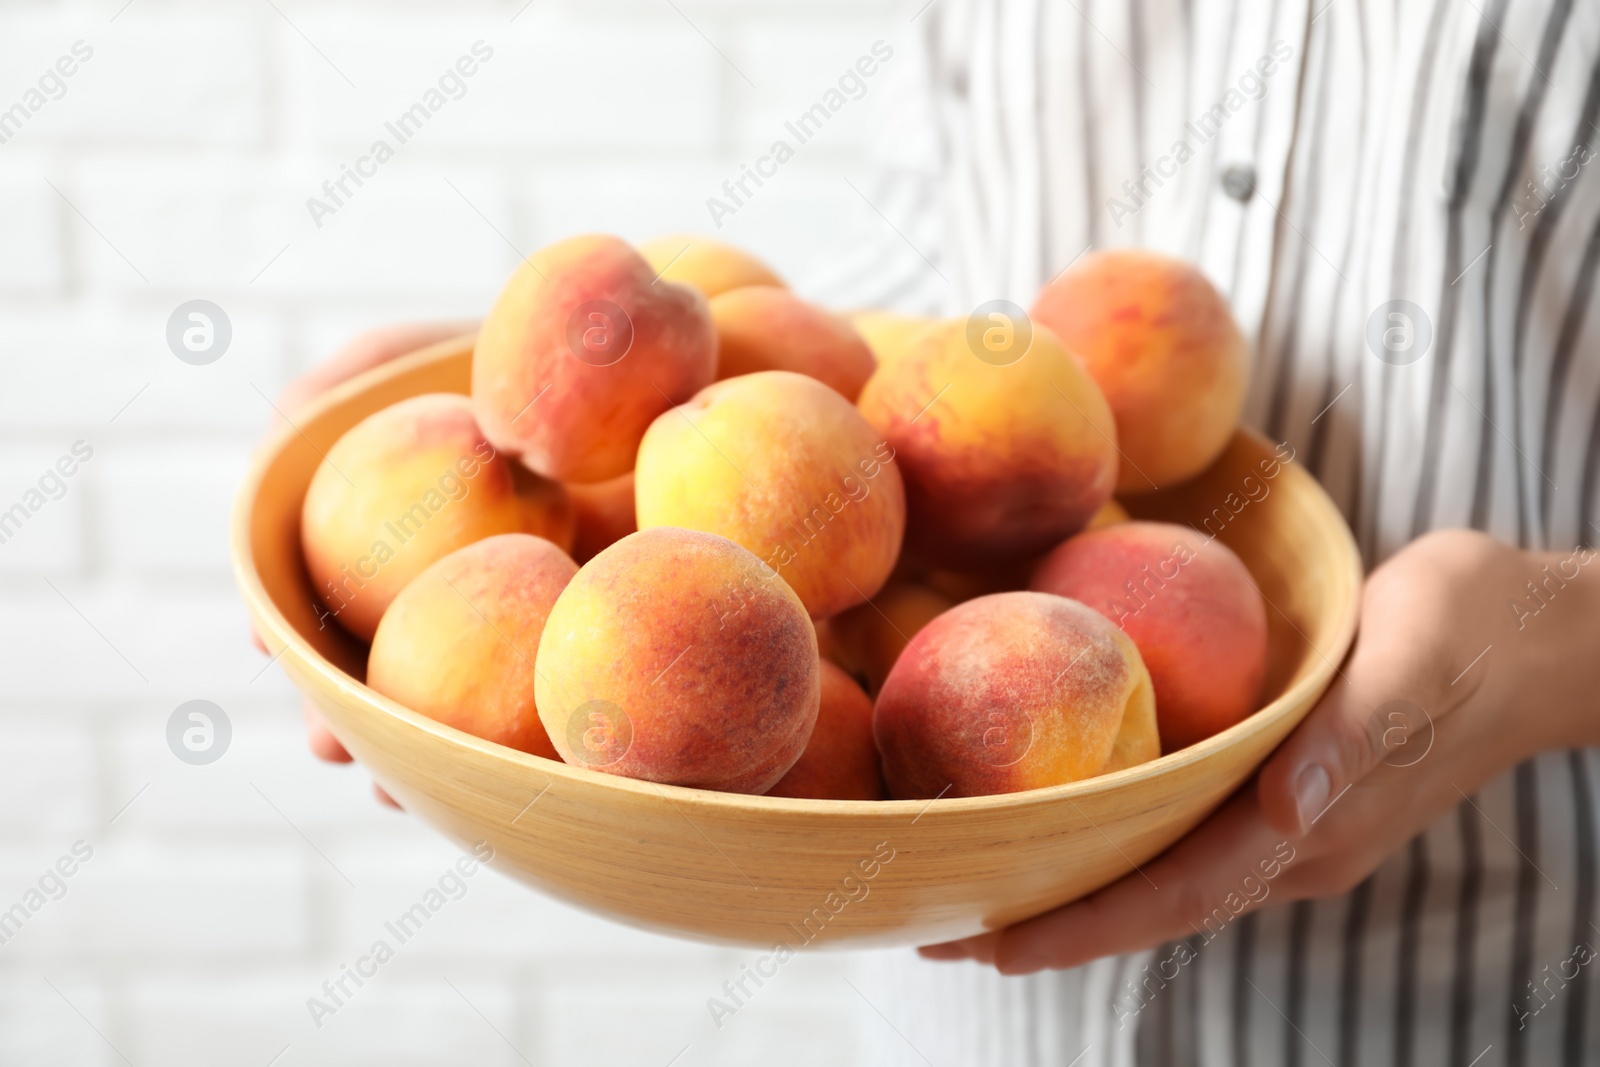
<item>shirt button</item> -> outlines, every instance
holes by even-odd
[[[1224,168],[1220,179],[1223,190],[1228,196],[1242,203],[1248,202],[1255,189],[1256,175],[1254,167],[1247,164],[1234,164]]]

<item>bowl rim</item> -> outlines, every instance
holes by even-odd
[[[542,757],[487,741],[416,712],[359,682],[321,655],[282,614],[256,568],[250,537],[255,507],[266,472],[295,437],[307,439],[299,427],[382,382],[423,366],[471,352],[476,332],[438,342],[361,372],[312,399],[294,417],[278,412],[285,423],[263,440],[252,457],[250,469],[235,498],[229,536],[232,567],[239,589],[267,647],[281,646],[271,661],[286,659],[323,687],[344,693],[350,703],[454,747],[548,779],[547,788],[562,779],[575,785],[616,790],[647,797],[653,795],[704,810],[718,809],[727,814],[829,815],[852,820],[924,814],[935,809],[948,814],[992,813],[1074,801],[1082,797],[1141,783],[1210,757],[1288,714],[1313,692],[1323,692],[1340,666],[1301,632],[1302,639],[1319,662],[1284,691],[1234,725],[1195,744],[1136,766],[1064,784],[1002,794],[909,800],[831,800],[732,793],[629,778]],[[1319,482],[1304,468],[1290,468],[1310,483],[1339,523],[1341,557],[1353,591],[1335,635],[1340,663],[1347,655],[1358,625],[1362,563],[1351,532]],[[1270,448],[1268,439],[1250,428],[1238,430]],[[1263,595],[1264,601],[1298,631],[1299,627]]]

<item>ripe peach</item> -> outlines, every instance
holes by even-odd
[[[1116,431],[1109,409],[1094,383],[1047,329],[1015,330],[1002,349],[979,343],[973,330],[953,321],[919,332],[911,350],[879,368],[863,390],[858,403],[864,415],[893,448],[905,483],[908,506],[907,548],[937,566],[976,569],[1041,553],[1084,526],[1109,498],[1117,473]]]
[[[879,800],[887,797],[878,752],[872,734],[873,704],[860,687],[835,665],[825,660],[821,661],[821,701],[816,725],[799,760],[767,794],[772,796],[848,800]]]
[[[1247,349],[1225,299],[1192,264],[1144,250],[1117,249],[1090,255],[1040,290],[1031,313],[1034,322],[1052,328],[1098,383],[1114,413],[1123,460],[1117,482],[1118,493],[1142,492],[1183,482],[1208,467],[1222,451],[1239,423],[1247,384]]]
[[[455,394],[425,394],[404,400],[363,419],[332,446],[312,477],[302,507],[301,542],[313,586],[334,617],[357,636],[370,641],[387,606],[412,578],[452,551],[491,535],[515,532],[539,534],[565,549],[571,545],[573,522],[570,501],[561,485],[539,478],[497,452],[480,431],[468,397]]]
[[[786,579],[814,619],[832,615],[871,596],[882,586],[894,564],[905,527],[904,494],[893,452],[845,397],[812,378],[785,371],[766,371],[718,382],[702,391],[689,403],[659,416],[640,443],[636,473],[636,503],[639,528],[675,526],[721,534],[752,551]]]
[[[1240,721],[1255,709],[1266,667],[1267,623],[1265,604],[1247,568],[1229,548],[1184,526],[1149,522],[1131,522],[1084,533],[1062,544],[1039,564],[1031,588],[1078,599],[1120,626],[1139,648],[1153,681],[1162,748],[1169,752],[1194,743]]]
[[[873,726],[892,797],[903,798],[997,794],[1066,783],[1101,773],[1111,760],[1128,717],[1138,720],[1153,699],[1149,677],[1133,642],[1096,612],[1070,599],[1024,590],[981,597],[951,609],[925,627],[901,655],[878,697]]]
[[[842,668],[870,694],[876,694],[909,641],[930,621],[954,605],[952,600],[922,585],[896,582],[886,586],[868,602],[856,606],[829,619],[825,627],[819,625],[819,645],[824,656]]]
[[[501,534],[476,542],[437,560],[404,588],[383,615],[374,638],[368,663],[367,684],[373,689],[422,714],[476,736],[551,759],[558,757],[536,710],[534,669],[539,640],[553,604],[579,568],[560,548],[545,539],[523,534]]]
[[[848,320],[799,299],[787,290],[761,285],[727,291],[710,300],[710,310],[717,329],[719,350],[719,380],[766,370],[785,370],[805,374],[828,385],[853,402],[876,367],[872,351]]]
[[[1130,703],[1114,745],[1111,757],[1099,773],[1107,773],[1132,767],[1158,758],[1162,755],[1156,703],[1152,687],[1152,699]]]
[[[1091,519],[1084,529],[1091,530],[1130,521],[1131,517],[1124,507],[1114,499],[1107,502]]]
[[[709,299],[732,289],[749,286],[768,286],[784,288],[784,282],[764,264],[749,254],[727,244],[699,235],[673,234],[659,237],[639,245],[638,249],[661,280],[688,285],[698,290]]]
[[[603,482],[587,484],[575,483],[565,486],[573,504],[576,519],[572,555],[579,564],[586,562],[605,548],[636,530],[634,474],[630,472],[617,478]]]
[[[548,245],[518,267],[482,324],[472,363],[472,396],[484,433],[498,448],[521,456],[525,465],[545,476],[569,482],[595,482],[617,477],[631,469],[638,440],[655,416],[690,397],[715,377],[716,339],[704,297],[689,287],[656,280],[649,264],[620,238],[584,235]]]
[[[869,346],[878,365],[890,361],[909,349],[912,341],[920,331],[936,323],[935,319],[904,315],[894,312],[878,310],[864,310],[851,313],[845,316]]]
[[[540,718],[565,761],[609,773],[666,783],[744,793],[761,793],[772,787],[800,757],[817,719],[821,681],[815,633],[802,604],[785,582],[745,549],[717,535],[675,528],[654,528],[628,535],[584,565],[553,606],[538,648],[536,694]]]
[[[975,571],[962,571],[946,569],[934,569],[925,576],[924,583],[956,604],[990,594],[1026,589],[1035,561],[1030,558],[1017,562],[1009,562]]]

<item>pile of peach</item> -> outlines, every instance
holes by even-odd
[[[585,236],[548,246],[520,265],[484,321],[473,355],[471,395],[419,395],[369,416],[336,442],[312,480],[303,507],[303,554],[325,613],[370,646],[366,684],[409,708],[484,739],[599,771],[691,787],[834,800],[980,795],[1060,784],[1139,764],[1233,725],[1255,708],[1266,662],[1266,610],[1246,567],[1224,545],[1183,526],[1131,521],[1118,502],[1195,477],[1223,451],[1238,422],[1246,380],[1245,346],[1223,300],[1193,267],[1148,252],[1090,255],[1043,288],[1029,314],[996,301],[963,320],[917,320],[875,311],[840,317],[795,297],[768,268],[737,250],[699,238],[665,238],[636,249],[614,237]]]

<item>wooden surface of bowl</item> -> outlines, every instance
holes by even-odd
[[[1134,871],[1200,822],[1244,782],[1324,692],[1354,637],[1362,572],[1355,545],[1338,511],[1309,473],[1262,439],[1242,430],[1211,469],[1187,485],[1127,501],[1135,516],[1186,523],[1218,537],[1244,560],[1268,601],[1270,647],[1264,707],[1240,724],[1204,742],[1142,766],[1065,786],[987,797],[875,802],[814,801],[716,793],[621,778],[499,747],[414,713],[363,686],[365,649],[330,620],[322,624],[300,549],[299,512],[307,484],[323,455],[344,431],[374,411],[419,392],[469,391],[471,336],[426,349],[366,373],[318,399],[264,445],[237,502],[231,535],[235,574],[258,632],[291,680],[320,706],[335,736],[404,808],[466,847],[485,841],[494,849],[494,867],[569,902],[626,923],[705,940],[769,947],[894,945],[942,941],[1005,925],[1060,905]]]

